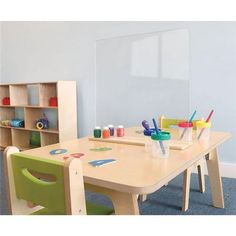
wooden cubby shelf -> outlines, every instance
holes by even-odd
[[[52,144],[77,138],[77,121],[76,88],[76,81],[55,81],[57,82],[9,84],[0,84],[0,146],[1,150],[8,146],[13,145],[17,147],[21,150],[25,150],[39,146],[44,146]],[[1,121],[14,119],[15,118],[24,119],[24,127],[18,127],[4,126]],[[49,129],[36,129],[36,120],[47,117],[49,124]],[[57,97],[57,106],[50,106],[49,100],[53,97]],[[10,105],[3,105],[3,99],[10,96]]]

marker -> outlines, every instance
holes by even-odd
[[[142,125],[146,130],[150,130],[150,128],[148,122],[145,120],[142,121]]]
[[[162,151],[162,154],[165,155],[166,151],[165,153],[165,149],[162,141],[160,139],[159,141],[160,147]],[[154,118],[152,119],[157,135],[159,132],[159,131],[158,127]]]
[[[195,116],[197,111],[195,110],[190,118],[188,122],[191,123]],[[184,128],[184,130],[180,137],[180,139],[182,139],[187,130],[187,128]]]
[[[206,123],[209,122],[214,111],[215,110],[211,110],[211,111],[206,120]],[[198,138],[199,140],[204,130],[204,128],[202,128],[199,134]]]

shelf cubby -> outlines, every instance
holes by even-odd
[[[39,98],[39,84],[31,84],[27,86],[28,100],[27,104],[29,105],[27,106],[38,106],[40,105]]]
[[[50,144],[58,143],[59,141],[59,134],[51,133],[41,132],[41,146],[52,145]]]
[[[11,129],[6,127],[0,127],[0,147],[3,148],[8,147],[6,146],[11,146],[12,144],[12,140]]]
[[[13,106],[23,105],[27,105],[28,104],[28,100],[27,85],[10,85],[10,104]]]
[[[39,98],[39,102],[40,106],[46,107],[44,106],[49,106],[49,101],[51,97],[57,97],[57,84],[55,83],[47,83],[43,84],[44,83],[40,84],[39,89],[39,94],[40,94]]]
[[[19,129],[14,129],[10,130],[12,131],[12,145],[17,147],[21,150],[26,150],[32,148],[30,144],[30,131],[22,129],[23,130]]]
[[[36,129],[36,121],[42,118],[47,117],[49,121],[49,131],[52,130],[58,131],[58,121],[57,123],[58,117],[57,110],[48,108],[34,108],[26,107],[25,110],[25,128],[28,129]]]
[[[0,85],[0,105],[4,105],[3,104],[2,102],[3,98],[8,97],[10,97],[9,88],[9,86],[7,85]]]
[[[0,121],[5,120],[10,120],[14,118],[15,116],[15,109],[11,107],[0,107]]]

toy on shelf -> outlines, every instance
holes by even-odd
[[[58,102],[57,97],[51,97],[49,100],[49,106],[58,106]]]
[[[38,132],[31,132],[30,135],[30,145],[33,147],[40,147],[41,146],[40,133]]]
[[[2,120],[0,123],[3,127],[4,126],[10,127],[11,125],[11,120]]]
[[[2,104],[5,105],[10,105],[10,97],[4,97],[2,100]]]
[[[11,127],[22,128],[24,127],[24,120],[22,119],[14,118],[16,119],[12,119],[11,122]]]
[[[37,129],[41,130],[42,129],[49,129],[49,121],[47,117],[46,118],[45,114],[43,114],[43,118],[42,118],[38,120],[37,120],[35,125]]]

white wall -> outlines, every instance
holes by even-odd
[[[2,22],[2,82],[6,83],[13,82],[47,81],[62,80],[76,80],[78,84],[78,124],[80,137],[91,133],[95,124],[95,41],[98,39],[141,33],[152,32],[177,28],[188,28],[190,33],[190,76],[191,80],[190,103],[190,110],[198,109],[198,117],[205,117],[211,108],[215,108],[214,121],[214,129],[231,132],[235,136],[236,130],[234,122],[236,117],[235,81],[236,73],[236,22]],[[222,161],[227,162],[236,163],[234,147],[236,144],[236,139],[233,138],[221,147]]]

